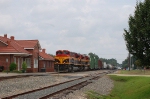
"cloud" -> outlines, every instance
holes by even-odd
[[[15,36],[15,39],[39,39],[41,46],[46,49],[47,53],[55,54],[55,51],[61,49],[65,49],[80,53],[87,54],[90,52],[96,53],[99,57],[108,58],[114,58],[118,59],[119,64],[127,57],[127,53],[123,37],[122,38],[124,28],[127,28],[129,14],[133,14],[136,1],[126,0],[127,1],[109,0],[19,0],[21,1],[15,0],[0,0],[0,30],[1,30],[0,35],[7,33],[10,37],[11,35]]]

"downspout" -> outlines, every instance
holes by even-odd
[[[38,46],[38,72],[40,72],[39,63],[39,43]]]

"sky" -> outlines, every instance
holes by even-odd
[[[46,49],[46,52],[55,55],[56,50],[67,50],[83,54],[87,54],[91,52],[96,54],[101,58],[111,59],[112,58],[116,59],[119,64],[127,58],[128,54],[123,36],[124,29],[128,29],[128,21],[129,15],[133,15],[135,10],[136,0],[0,0],[0,37],[7,33],[7,37],[14,36],[16,40],[33,40],[38,39],[40,43],[41,47]]]

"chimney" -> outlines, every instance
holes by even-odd
[[[45,53],[45,49],[42,49],[42,52]]]
[[[7,38],[7,34],[4,34],[4,38]]]
[[[8,40],[7,42],[8,46],[10,46],[10,42],[12,41]]]
[[[13,40],[14,40],[14,36],[11,36],[10,39]]]

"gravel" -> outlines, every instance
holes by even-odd
[[[37,89],[48,86],[62,82],[69,80],[70,80],[70,79],[62,77],[63,76],[54,76],[48,75],[50,76],[32,76],[23,78],[7,79],[9,80],[0,81],[0,98],[1,98],[17,94],[33,90],[33,89]]]
[[[89,91],[93,91],[98,93],[102,95],[106,95],[110,93],[112,88],[114,87],[113,81],[107,76],[103,76],[103,77],[97,80],[93,81],[94,82],[84,87],[79,90],[74,91],[74,92],[69,94],[66,96],[62,97],[62,99],[87,99],[86,96],[86,94],[85,93]]]
[[[75,78],[72,78],[54,75],[49,75],[47,76],[33,76],[22,78],[9,79],[2,81],[0,81],[0,98],[1,98],[17,94],[33,90],[34,89],[39,89],[39,88],[48,86],[62,82],[70,80]],[[107,76],[105,76],[97,80],[93,81],[94,82],[84,87],[79,90],[74,91],[74,92],[67,95],[68,96],[63,97],[63,99],[86,99],[86,95],[85,93],[90,90],[96,91],[98,93],[104,95],[109,94],[111,90],[113,87],[113,81]],[[92,75],[95,72],[87,72]],[[75,74],[76,76],[78,75],[76,74]],[[101,72],[103,72],[102,70]]]
[[[52,94],[59,91],[67,88],[80,83],[87,80],[91,78],[92,77],[87,77],[83,79],[80,79],[66,83],[58,85],[59,86],[52,86],[54,87],[47,88],[43,90],[38,91],[31,93],[30,93],[23,95],[19,96],[13,99],[38,99],[42,97],[46,96],[50,94]]]

